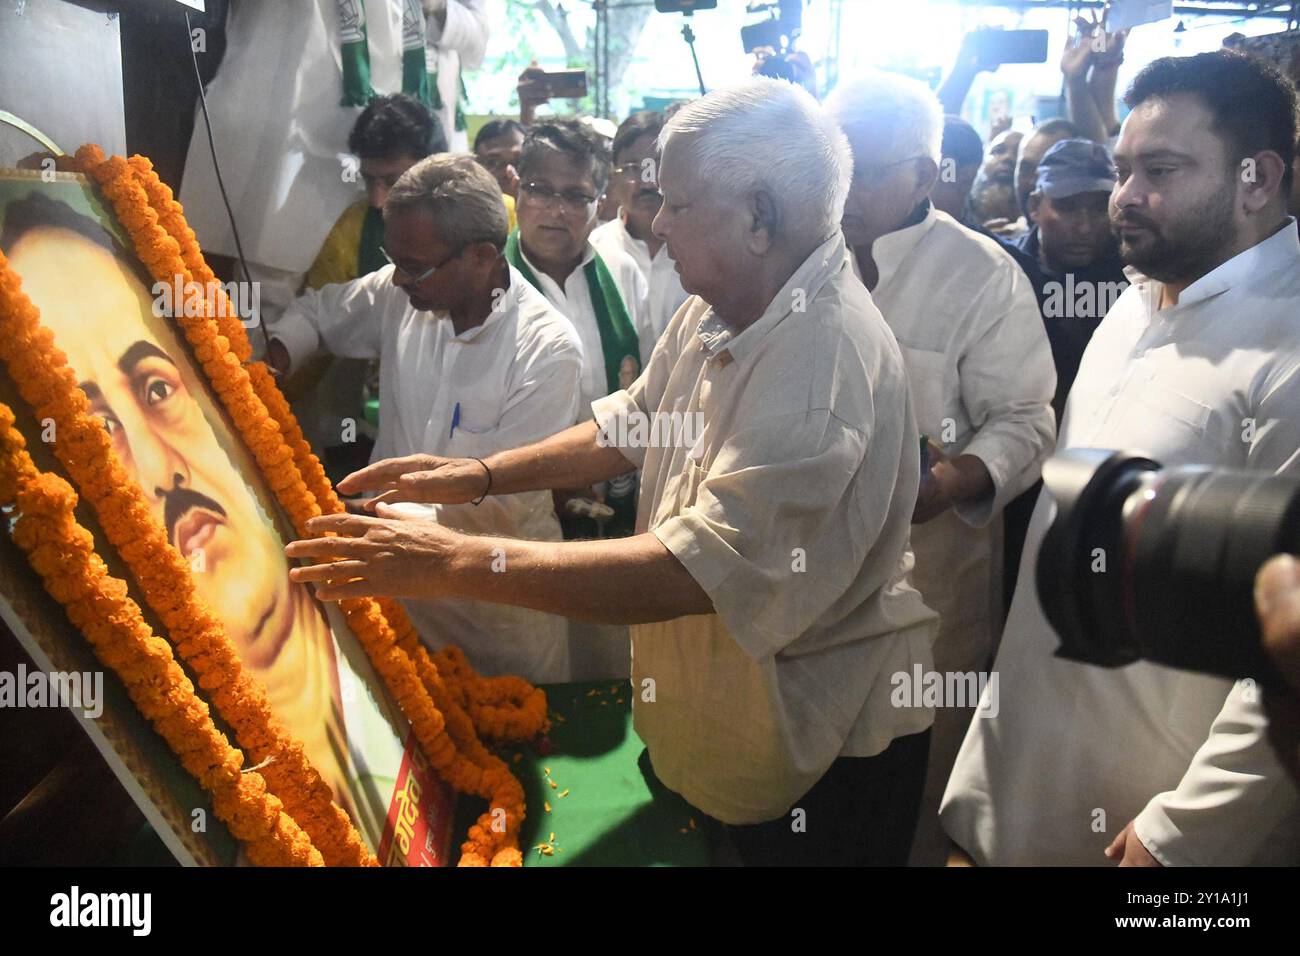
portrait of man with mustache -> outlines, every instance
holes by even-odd
[[[336,649],[327,620],[305,587],[291,582],[267,491],[261,501],[240,473],[257,474],[250,458],[227,428],[210,420],[196,393],[203,387],[187,363],[177,362],[181,341],[165,332],[172,319],[152,317],[153,300],[134,262],[101,225],[66,203],[35,190],[17,199],[16,190],[0,191],[0,246],[69,363],[124,468],[135,477],[172,543],[189,564],[199,596],[220,617],[246,668],[265,685],[273,711],[303,744],[312,763],[330,785],[337,803],[358,820]]]

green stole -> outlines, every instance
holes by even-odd
[[[381,250],[384,237],[384,224],[382,210],[372,207],[368,207],[364,218],[358,247],[357,268],[356,276],[366,275],[384,267],[388,263]]]
[[[371,85],[368,41],[365,20],[364,0],[337,0],[340,27],[341,57],[343,76],[343,97],[340,105],[365,107],[376,94]],[[425,18],[419,0],[405,0],[402,24],[402,92],[411,95],[433,110],[433,101],[430,91],[430,75],[427,71],[425,51]]]
[[[467,102],[467,91],[462,73],[459,82],[459,92],[455,106],[454,119],[454,130],[459,131],[464,131],[468,128],[464,108]],[[443,109],[444,105],[438,85],[438,71],[428,74],[431,99],[431,109],[436,113]]]
[[[583,268],[601,341],[608,391],[612,393],[621,390],[620,374],[625,362],[630,360],[633,380],[639,376],[641,370],[639,340],[618,286],[599,252]],[[615,479],[610,482],[606,502],[616,512],[604,525],[603,538],[633,535],[635,528],[636,482]],[[508,236],[505,251],[506,260],[540,293],[545,294],[536,276],[523,257],[517,229]],[[560,515],[565,538],[592,538],[602,536],[594,519]]]

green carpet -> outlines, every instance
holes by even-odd
[[[549,755],[541,755],[534,744],[501,752],[524,787],[528,807],[521,842],[525,866],[704,866],[710,863],[709,842],[701,818],[680,797],[664,788],[651,774],[645,746],[632,730],[630,685],[626,680],[544,686],[552,717]],[[483,800],[461,797],[453,839],[455,846],[485,805]],[[553,848],[549,856],[535,848],[543,843]]]

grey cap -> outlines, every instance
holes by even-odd
[[[1117,180],[1116,170],[1106,146],[1084,139],[1060,140],[1047,150],[1038,166],[1035,191],[1054,199],[1064,198],[1087,192],[1111,192]]]

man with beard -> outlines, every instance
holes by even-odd
[[[348,137],[348,150],[359,159],[359,170],[367,195],[348,208],[335,223],[307,273],[304,287],[315,290],[329,284],[340,284],[383,267],[383,205],[389,190],[404,172],[425,156],[447,150],[446,138],[434,115],[418,100],[402,93],[373,98],[363,111]],[[311,446],[321,455],[328,473],[335,480],[364,465],[373,446],[372,436],[343,437],[364,420],[366,384],[378,374],[374,362],[321,355],[280,384]]]
[[[1092,338],[1069,397],[1060,438],[1061,448],[1139,448],[1167,466],[1194,464],[1300,475],[1300,239],[1286,209],[1297,130],[1295,88],[1273,66],[1221,51],[1154,61],[1137,76],[1125,99],[1131,108],[1114,153],[1119,177],[1109,203],[1123,258],[1137,273]],[[1300,855],[1300,797],[1268,745],[1259,684],[1179,671],[1145,661],[1109,670],[1055,658],[1058,639],[1043,613],[1033,580],[1039,545],[1056,509],[1049,495],[1041,495],[1031,523],[1017,589],[995,667],[1000,675],[1000,713],[972,723],[952,774],[941,811],[946,832],[980,865],[1234,865],[1294,862]]]
[[[303,744],[312,764],[332,788],[335,801],[358,818],[350,788],[349,750],[333,639],[326,621],[305,586],[292,583],[267,500],[260,502],[241,475],[194,395],[195,381],[173,358],[176,344],[155,333],[145,318],[155,306],[146,287],[100,225],[61,202],[37,193],[6,205],[0,244],[73,371],[125,469],[133,475],[176,550],[190,563],[194,583],[203,602],[218,614],[243,663],[265,685],[273,712]]]
[[[1017,131],[1007,130],[995,137],[990,144],[971,191],[971,205],[975,220],[992,228],[1002,228],[1015,221],[1019,214],[1015,202],[1014,180],[1017,152],[1024,134]]]

